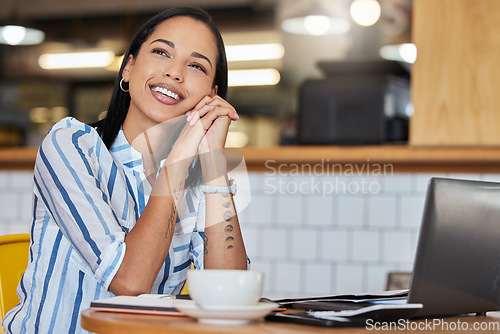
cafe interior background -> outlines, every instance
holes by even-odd
[[[230,73],[230,90],[228,99],[237,109],[241,118],[231,126],[227,145],[237,149],[252,149],[255,155],[262,149],[331,144],[348,147],[360,143],[374,145],[406,145],[408,141],[408,123],[414,115],[409,87],[416,50],[412,41],[412,0],[161,0],[73,0],[0,0],[1,45],[0,50],[0,144],[2,148],[21,147],[36,147],[53,124],[63,117],[72,116],[91,124],[105,113],[120,59],[134,31],[150,16],[170,6],[186,5],[203,7],[210,12],[221,31],[227,47]],[[390,165],[343,165],[344,170],[330,170],[333,162],[321,159],[310,165],[289,163],[281,170],[277,164],[267,163],[258,168],[234,173],[250,188],[235,197],[252,270],[261,270],[266,274],[264,295],[271,298],[385,290],[388,285],[389,273],[410,273],[417,243],[427,183],[431,176],[500,180],[500,174],[484,172],[427,171],[394,171]],[[29,232],[32,195],[32,171],[5,168],[0,171],[0,234]],[[331,119],[308,105],[322,106],[328,93],[340,100],[337,111],[348,123],[330,125],[326,133],[320,131]],[[372,136],[366,127],[374,113],[380,113],[387,129],[381,136],[378,127]],[[33,45],[23,45],[22,36],[8,34],[7,25],[25,26],[26,37],[34,32]],[[309,16],[309,21],[301,31],[286,19]],[[104,56],[101,64],[85,64],[95,56]],[[365,101],[354,117],[348,108]],[[50,58],[65,53],[69,55],[69,64],[62,58]],[[404,274],[400,286],[397,281],[393,288],[408,285]],[[310,15],[327,15],[312,20]],[[331,137],[331,131],[340,135]]]

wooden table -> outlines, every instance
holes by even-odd
[[[138,334],[158,333],[181,334],[198,334],[209,333],[226,334],[230,333],[243,334],[293,334],[350,333],[354,334],[359,333],[396,333],[400,334],[407,333],[419,334],[424,333],[434,334],[467,333],[481,334],[500,333],[500,312],[491,312],[484,316],[453,317],[442,319],[432,319],[412,321],[404,328],[397,330],[385,330],[373,327],[369,328],[362,327],[348,328],[327,328],[295,324],[259,321],[246,325],[212,325],[199,323],[195,320],[185,317],[177,317],[116,313],[95,311],[87,309],[81,313],[81,324],[84,329],[100,334],[115,333],[125,334],[129,333]],[[472,328],[475,326],[482,326],[482,328]],[[440,323],[432,327],[435,322]]]

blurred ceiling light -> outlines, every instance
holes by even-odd
[[[265,43],[261,44],[254,44],[232,45],[226,45],[226,54],[228,62],[249,61],[267,60],[278,59],[282,59],[284,55],[284,48],[282,44],[278,43]],[[119,72],[124,56],[116,56],[110,65],[106,67],[107,70]],[[278,75],[278,83],[279,81],[279,72],[276,71]],[[240,71],[236,72],[240,74]]]
[[[281,26],[284,31],[295,34],[304,35],[311,35],[316,36],[340,34],[348,32],[350,29],[350,23],[345,19],[338,17],[331,17],[324,15],[316,15],[308,15],[301,17],[294,17],[285,19],[282,23]]]
[[[15,45],[36,45],[42,43],[45,38],[45,33],[40,30],[25,27],[16,25],[8,25],[0,27],[0,44]]]
[[[68,116],[68,108],[63,106],[57,106],[52,108],[44,107],[38,107],[32,108],[29,112],[29,117],[31,122],[40,124],[41,123],[51,122],[54,123],[67,116]]]
[[[106,67],[106,70],[114,72],[119,72],[124,58],[124,55],[119,55],[121,56],[115,56],[114,59],[110,65]]]
[[[226,49],[227,62],[244,61],[266,60],[275,59],[279,59],[283,58],[284,54],[284,47],[279,43],[267,43],[265,44],[257,44],[235,45],[227,45],[225,49]]]
[[[354,0],[351,4],[350,8],[350,12],[353,19],[356,23],[362,26],[370,26],[374,24],[379,20],[381,13],[381,8],[379,3],[375,0]]]
[[[39,59],[39,65],[44,69],[50,70],[55,69],[87,68],[103,67],[105,68],[111,65],[115,58],[113,51],[94,51],[92,52],[77,52],[42,54]]]
[[[275,69],[271,68],[265,69],[252,69],[234,70],[230,70],[228,74],[228,85],[233,87],[240,86],[259,86],[274,85],[278,84],[281,78],[279,71]]]
[[[50,110],[50,120],[55,123],[56,122],[69,115],[69,112],[67,107],[61,106],[57,106],[59,107],[52,107]]]
[[[415,44],[411,43],[403,43],[405,44],[391,45],[386,45],[381,47],[379,51],[380,56],[385,59],[390,60],[396,61],[400,61],[412,64],[416,61],[417,57],[417,49]]]
[[[50,114],[49,108],[43,107],[35,107],[37,108],[32,108],[29,112],[29,117],[31,122],[36,123],[38,124],[47,122],[49,118],[49,112]]]
[[[403,60],[404,61],[408,63],[415,63],[415,62],[417,58],[417,49],[415,44],[411,43],[404,43],[399,46],[399,52]]]
[[[278,43],[264,43],[260,44],[253,44],[231,45],[226,45],[225,49],[228,62],[248,61],[282,59],[284,55],[284,48],[282,44]],[[124,55],[116,56],[113,61],[106,69],[115,72],[119,72],[123,59]]]
[[[332,35],[345,33],[350,30],[350,21],[332,12],[330,6],[326,7],[321,1],[317,1],[311,4],[306,2],[306,7],[300,12],[283,20],[281,26],[284,31],[295,34],[304,35],[320,36],[325,35]]]

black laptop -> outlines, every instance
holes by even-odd
[[[379,294],[331,296],[309,298],[276,300],[284,306],[310,310],[340,310],[361,308],[376,304],[424,304],[410,317],[437,317],[451,315],[478,313],[500,310],[500,183],[442,178],[431,178],[429,182],[416,255],[409,292],[400,292]]]
[[[500,183],[492,182],[439,178],[432,178],[429,183],[416,256],[413,270],[408,299],[408,303],[423,303],[423,308],[417,312],[415,316],[434,316],[473,313],[483,313],[489,311],[500,310]]]

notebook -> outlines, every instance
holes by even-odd
[[[145,294],[137,296],[116,296],[104,299],[96,300],[92,301],[90,305],[91,310],[109,312],[161,315],[176,316],[184,316],[184,314],[177,310],[175,306],[175,301],[181,299],[189,299],[189,295],[174,295],[152,294]]]
[[[435,317],[500,310],[500,183],[444,178],[431,178],[428,187],[414,266],[409,291],[386,292],[381,294],[333,296],[275,300],[284,306],[308,310],[323,311],[365,308],[375,304],[381,305],[400,304],[415,305],[422,304],[422,308],[416,308],[410,317]]]

